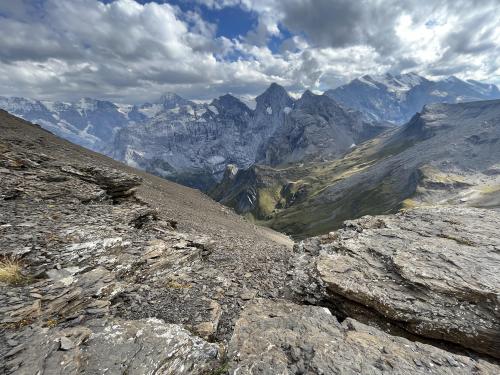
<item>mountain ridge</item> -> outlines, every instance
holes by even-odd
[[[298,163],[281,167],[265,167],[253,166],[251,173],[243,170],[229,175],[211,193],[216,199],[261,223],[299,238],[325,233],[338,227],[344,220],[370,214],[392,214],[401,208],[425,205],[453,204],[477,207],[500,208],[500,146],[500,100],[487,101],[453,104],[429,104],[406,124],[383,133],[354,148],[351,152],[336,160],[317,163]]]
[[[357,78],[346,84],[326,91],[325,93],[343,105],[363,112],[370,118],[380,121],[387,121],[398,124],[406,122],[426,104],[443,102],[450,103],[496,99],[500,99],[500,91],[496,85],[486,84],[471,80],[465,81],[453,76],[434,81],[414,73],[394,75],[387,73],[380,76],[367,75]]]
[[[184,98],[174,93],[165,93],[155,102],[133,105],[125,105],[85,98],[73,103],[39,101],[20,98],[0,98],[0,107],[33,122],[37,122],[57,135],[165,178],[207,191],[222,179],[226,166],[235,165],[242,170],[256,163],[274,166],[298,162],[325,161],[340,157],[358,144],[388,129],[391,121],[405,119],[418,111],[429,101],[444,101],[500,95],[496,86],[472,81],[466,82],[454,77],[439,81],[432,81],[413,73],[400,75],[387,74],[382,76],[366,75],[336,89],[341,93],[353,86],[359,87],[366,95],[356,96],[356,101],[352,103],[332,94],[331,89],[320,96],[307,90],[296,100],[280,85],[273,83],[261,94],[255,98],[255,108],[251,108],[240,99],[230,94],[223,95],[205,103],[198,103]],[[376,111],[383,104],[385,114]]]

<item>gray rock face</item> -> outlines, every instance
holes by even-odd
[[[475,81],[463,81],[453,76],[439,81],[432,81],[413,73],[408,74],[375,76],[367,75],[354,80],[347,84],[324,93],[347,107],[355,109],[363,113],[368,117],[380,121],[387,121],[402,125],[425,105],[435,103],[453,103],[495,99],[500,99],[500,91],[495,85],[482,83]]]
[[[283,124],[279,126],[271,137],[261,145],[257,159],[259,163],[273,166],[281,164],[317,160],[326,160],[336,158],[343,155],[358,144],[377,135],[389,127],[364,120],[359,112],[345,110],[330,98],[324,95],[315,95],[307,90],[285,117]]]
[[[258,134],[250,129],[248,124],[252,111],[236,98],[229,94],[213,101],[210,105],[197,105],[193,103],[172,108],[167,107],[145,122],[131,126],[118,133],[110,153],[114,158],[166,178],[199,188],[205,189],[213,183],[217,177],[222,174],[226,165],[232,163],[247,167],[253,162]]]
[[[203,374],[213,369],[218,361],[220,354],[218,345],[209,343],[198,337],[194,336],[178,325],[167,324],[157,319],[147,319],[130,321],[117,319],[97,319],[86,322],[85,326],[76,325],[69,328],[34,328],[15,335],[8,333],[11,341],[27,343],[15,353],[11,350],[11,354],[7,353],[6,371],[21,374],[31,373],[50,374],[100,374],[104,373],[119,374]]]
[[[176,100],[175,106],[165,107],[148,121],[125,128],[118,133],[110,154],[116,159],[164,177],[205,190],[221,180],[226,166],[232,164],[243,169],[248,168],[257,161],[272,165],[296,161],[338,156],[346,152],[354,144],[375,136],[387,128],[371,121],[363,121],[359,113],[341,109],[338,104],[329,98],[308,93],[299,101],[293,100],[283,87],[273,83],[265,92],[256,98],[256,107],[253,111],[238,99],[228,94],[214,100],[210,105],[198,105],[192,102]]]
[[[365,309],[365,315],[378,316],[416,335],[447,341],[500,358],[500,253],[500,242],[497,237],[500,226],[500,214],[495,211],[468,208],[448,207],[417,208],[392,216],[367,217],[346,222],[344,228],[323,237],[304,241],[301,246],[302,251],[295,271],[296,285],[311,286],[302,290],[309,298],[328,300],[343,316],[359,316],[359,311]]]
[[[493,374],[500,370],[499,366],[488,362],[450,353],[432,346],[389,335],[379,330],[349,318],[340,323],[324,308],[309,306],[300,306],[289,302],[258,300],[247,305],[236,325],[234,334],[229,347],[229,354],[232,359],[229,373],[241,375],[248,374],[394,374]]]

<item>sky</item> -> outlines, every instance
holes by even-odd
[[[163,92],[175,92],[189,99],[209,99],[228,93],[249,97],[259,94],[273,81],[296,93],[306,90],[321,91],[338,86],[364,74],[373,74],[414,72],[436,79],[451,75],[493,83],[500,84],[500,0],[185,0],[0,0],[0,95],[29,97],[48,100],[73,100],[85,96],[125,103],[139,103],[156,100]]]

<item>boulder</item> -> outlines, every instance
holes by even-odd
[[[485,374],[499,373],[500,366],[481,359],[476,359],[451,353],[433,346],[391,335],[350,318],[345,319],[341,324],[326,308],[311,306],[303,306],[281,300],[276,301],[257,299],[246,307],[236,324],[229,348],[230,361],[228,373],[241,375],[250,374],[391,374],[466,374],[474,373]]]
[[[429,207],[416,209],[389,216],[368,217],[346,222],[344,228],[329,235],[305,241],[302,245],[305,254],[314,254],[304,266],[303,256],[301,262],[302,269],[309,267],[308,273],[315,282],[323,287],[323,299],[337,308],[343,316],[357,316],[359,308],[397,325],[414,334],[454,343],[500,359],[500,240],[498,236],[500,225],[500,213],[490,210],[454,207]],[[301,275],[304,285],[304,275],[295,270],[295,275]]]

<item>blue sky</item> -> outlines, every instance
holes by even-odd
[[[500,84],[500,14],[498,0],[408,0],[403,2],[396,0],[171,0],[164,1],[124,0],[17,0],[0,2],[0,71],[0,95],[16,95],[47,99],[73,100],[78,97],[87,96],[133,103],[153,100],[166,91],[172,91],[192,99],[208,99],[230,92],[236,95],[250,97],[262,92],[271,82],[278,82],[294,94],[308,89],[319,92],[339,85],[364,74],[415,72],[433,79],[452,75]]]

